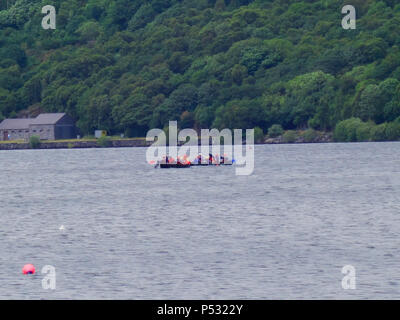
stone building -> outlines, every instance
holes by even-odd
[[[64,113],[44,113],[35,118],[23,119],[6,119],[0,123],[0,141],[15,140],[28,140],[32,135],[39,136],[41,140],[47,140],[70,139],[76,138],[76,129],[73,119]]]

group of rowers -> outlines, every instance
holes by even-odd
[[[187,155],[182,156],[181,158],[179,155],[176,161],[173,157],[167,156],[163,156],[162,160],[159,162],[162,164],[176,164],[185,165],[202,164],[217,165],[221,164],[225,164],[225,161],[228,161],[228,158],[226,154],[219,156],[218,154],[216,155],[209,154],[208,157],[203,158],[203,157],[200,153],[192,162],[189,160]]]

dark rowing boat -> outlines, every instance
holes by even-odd
[[[180,164],[167,163],[169,164],[165,163],[161,163],[160,166],[160,168],[188,168],[192,165],[188,164],[181,164],[179,163]]]
[[[233,164],[231,163],[226,163],[214,164],[210,164],[206,163],[204,164],[194,163],[190,165],[193,166],[230,166]]]
[[[168,168],[188,168],[192,166],[232,166],[232,163],[211,164],[199,164],[195,163],[191,164],[179,164],[173,163],[165,164],[167,163],[162,163],[158,165],[163,169]]]

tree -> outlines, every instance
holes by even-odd
[[[84,41],[96,40],[102,33],[103,32],[101,27],[98,22],[89,21],[84,24],[76,31],[81,37]]]
[[[108,96],[106,95],[102,95],[100,96],[91,98],[86,110],[87,114],[87,118],[90,126],[93,130],[104,130],[111,131],[113,127],[112,116],[111,118],[112,109],[112,105]]]
[[[354,142],[358,141],[357,136],[357,129],[362,125],[362,121],[358,118],[352,118],[345,120],[338,123],[334,131],[334,137],[335,141],[340,142]]]
[[[281,125],[277,124],[273,124],[268,130],[268,135],[273,138],[277,137],[283,134],[284,132],[284,131]]]
[[[371,121],[382,122],[383,118],[382,106],[383,102],[381,98],[382,97],[380,89],[377,85],[368,85],[362,92],[360,101],[358,105],[358,109],[355,114],[364,121],[373,120]]]
[[[387,133],[387,125],[386,123],[382,123],[382,124],[375,126],[371,129],[371,140],[374,141],[384,141],[388,140]]]
[[[316,138],[317,140],[318,135],[316,131],[314,129],[310,128],[311,129],[307,129],[303,134],[303,137],[305,142],[310,143],[315,142]]]
[[[389,78],[384,81],[380,83],[379,87],[381,94],[381,100],[384,105],[383,110],[383,114],[384,120],[389,122],[393,121],[400,116],[400,83],[397,79]]]
[[[259,127],[255,127],[254,130],[254,140],[256,144],[260,144],[264,143],[264,134],[263,130]]]
[[[332,114],[331,110],[335,107],[334,103],[335,99],[334,88],[334,78],[330,75],[329,75],[317,70],[317,72],[307,74],[297,77],[289,82],[287,86],[287,93],[286,108],[292,110],[290,115],[293,125],[299,127],[305,127],[310,125],[315,129],[327,129],[331,128],[332,124],[331,118]]]
[[[216,110],[216,116],[214,121],[213,126],[214,127],[221,129],[227,128],[232,129],[248,129],[253,128],[257,126],[263,127],[263,117],[261,116],[263,112],[260,104],[258,101],[245,99],[243,100],[234,100],[229,102],[225,105],[220,107]]]
[[[215,115],[215,112],[214,108],[207,106],[203,105],[199,105],[195,110],[194,115],[195,115],[195,119],[196,127],[201,129],[202,128],[210,128],[214,119]]]
[[[149,99],[145,95],[137,93],[138,94],[133,94],[122,103],[113,106],[112,113],[112,118],[114,122],[119,124],[118,129],[125,131],[129,129],[132,130],[136,127],[135,134],[144,134],[147,128],[151,126],[152,115],[152,111],[150,106]]]
[[[224,11],[226,8],[225,0],[217,0],[215,4],[215,10],[219,12]]]
[[[240,85],[242,84],[243,80],[247,75],[247,68],[241,65],[237,64],[233,67],[231,74],[232,72],[232,79],[235,84]]]
[[[192,112],[184,111],[180,117],[180,122],[179,124],[181,129],[188,128],[193,128],[195,121],[194,113]]]
[[[284,143],[294,143],[296,140],[296,132],[292,130],[289,130],[287,131],[283,134],[282,139]]]
[[[31,136],[29,140],[29,144],[32,149],[37,149],[39,148],[41,144],[40,137],[34,135],[32,136]]]
[[[142,28],[148,23],[152,21],[156,14],[156,12],[152,5],[148,3],[141,5],[141,7],[136,12],[132,18],[129,22],[129,30],[131,31],[135,31],[141,28]]]

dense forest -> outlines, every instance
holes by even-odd
[[[0,118],[33,116],[40,112],[66,112],[75,118],[82,134],[92,133],[94,129],[104,129],[114,134],[124,133],[128,136],[144,136],[149,128],[164,128],[170,120],[178,120],[180,128],[261,128],[265,134],[274,124],[289,130],[310,128],[323,131],[335,131],[335,137],[341,141],[387,140],[400,138],[400,4],[395,0],[354,0],[350,1],[328,0],[311,1],[277,0],[51,0],[0,0]],[[44,30],[41,25],[43,15],[40,9],[47,4],[55,6],[57,13],[57,30]],[[357,10],[357,29],[342,29],[342,7],[350,2]]]

